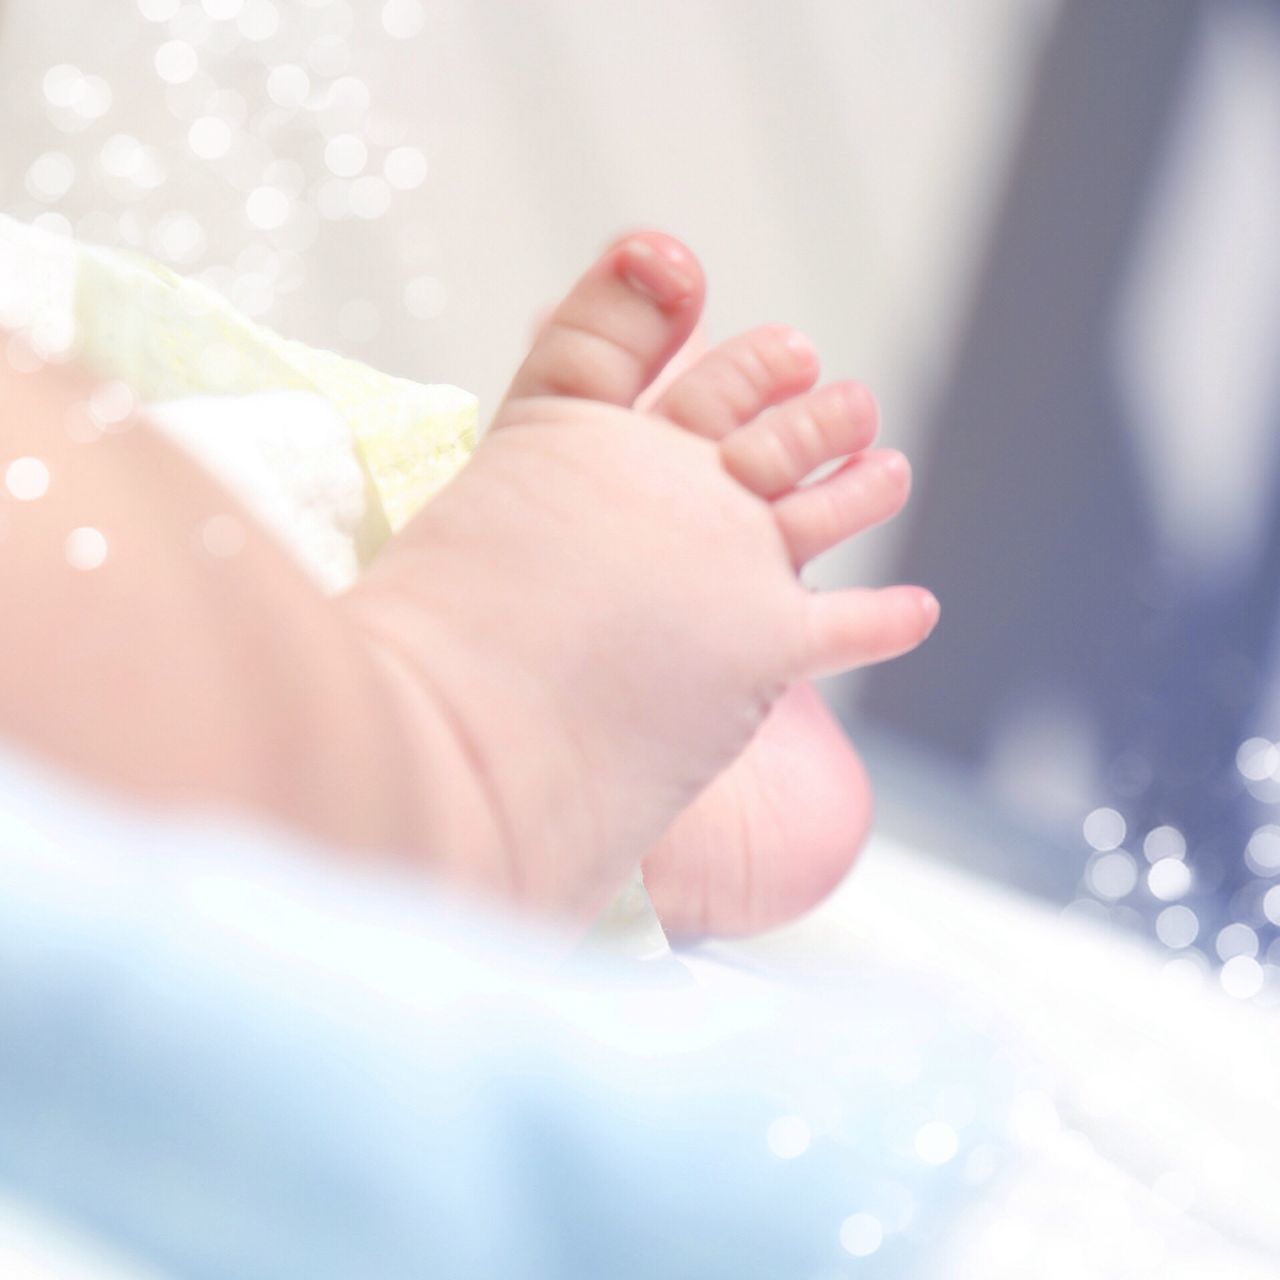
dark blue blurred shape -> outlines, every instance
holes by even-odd
[[[1141,870],[1141,833],[1168,823],[1185,834],[1196,885],[1193,900],[1205,933],[1233,919],[1268,934],[1260,881],[1242,857],[1251,832],[1270,816],[1237,769],[1237,749],[1258,727],[1280,600],[1280,503],[1271,502],[1259,554],[1238,574],[1208,579],[1189,573],[1160,546],[1118,377],[1114,338],[1125,277],[1187,84],[1203,20],[1215,0],[1069,0],[1049,41],[967,328],[937,410],[930,455],[923,460],[899,577],[933,586],[944,603],[944,626],[919,653],[870,675],[861,709],[902,739],[922,743],[966,777],[980,774],[1013,707],[1050,691],[1089,722],[1098,749],[1103,791],[1094,802],[1123,812]],[[1059,845],[1056,866],[1015,876],[1059,897],[1077,880],[1088,852],[1082,840]],[[1125,903],[1151,920],[1166,904],[1140,888]]]

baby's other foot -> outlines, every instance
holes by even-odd
[[[807,682],[791,685],[763,722],[745,751],[681,814],[645,862],[645,880],[663,923],[674,935],[744,934],[781,924],[814,907],[848,871],[870,830],[873,798],[862,762],[828,709]],[[723,464],[740,482],[771,501],[794,561],[799,565],[866,526],[893,515],[906,499],[910,476],[904,457],[891,451],[865,451],[877,428],[874,402],[858,383],[837,384],[806,395],[817,379],[818,363],[806,340],[785,327],[773,326],[737,337],[708,354],[657,398],[653,410],[697,433],[720,440]],[[819,485],[797,488],[814,469],[845,455],[850,459]]]

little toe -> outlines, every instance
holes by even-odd
[[[673,238],[654,231],[634,234],[614,245],[593,265],[543,323],[503,402],[535,396],[564,396],[589,399],[629,407],[688,338],[699,317],[705,294],[703,274],[692,253]],[[500,409],[495,426],[501,425],[503,415]]]
[[[878,425],[878,411],[872,395],[861,383],[851,381],[832,384],[794,399],[758,417],[722,441],[720,454],[725,467],[738,481],[762,497],[770,500],[788,492],[823,464],[863,449],[874,439]]]
[[[905,456],[894,450],[873,450],[855,454],[831,475],[815,483],[792,490],[773,503],[774,517],[795,565],[799,567],[851,537],[898,514],[908,499],[911,481],[910,466]]]
[[[810,613],[808,635],[809,645],[804,674],[809,678],[830,675],[894,658],[914,649],[926,639],[936,625],[940,612],[937,600],[928,590],[913,586],[895,586],[878,589],[846,589],[811,594],[808,598]]]
[[[803,335],[786,325],[767,325],[748,331],[717,346],[668,387],[653,407],[653,411],[695,433],[711,439],[722,439],[753,419],[765,409],[811,388],[817,376],[819,365],[813,347]]]

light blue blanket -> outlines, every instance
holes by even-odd
[[[439,896],[414,876],[355,868],[262,830],[192,817],[162,820],[126,812],[0,755],[0,1189],[78,1226],[122,1255],[171,1275],[242,1280],[427,1277],[466,1280],[909,1277],[934,1275],[955,1216],[976,1196],[995,1162],[991,1134],[1004,1096],[989,1042],[948,1015],[948,993],[930,981],[871,971],[859,988],[824,992],[726,968],[718,981],[695,980],[676,958],[649,965],[571,951],[562,939]]]

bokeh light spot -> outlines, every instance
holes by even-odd
[[[924,1125],[917,1131],[914,1144],[917,1155],[927,1164],[937,1166],[944,1165],[954,1158],[958,1150],[958,1138],[953,1126],[943,1121],[931,1121]]]
[[[43,202],[53,202],[63,197],[74,183],[76,174],[75,165],[69,156],[62,152],[52,151],[39,155],[27,169],[25,184],[27,192],[34,198]]]
[[[1232,997],[1243,1000],[1251,999],[1261,991],[1265,978],[1263,967],[1257,960],[1249,956],[1237,955],[1225,962],[1219,975],[1219,980],[1223,990]]]
[[[161,80],[174,85],[185,83],[195,75],[199,65],[198,53],[191,44],[183,40],[172,40],[164,43],[157,49],[154,60],[155,69]]]
[[[779,1117],[770,1124],[766,1133],[766,1141],[772,1153],[782,1159],[794,1159],[800,1156],[810,1147],[811,1137],[809,1126],[801,1117],[791,1115]]]
[[[1148,871],[1147,879],[1148,889],[1154,897],[1161,901],[1173,901],[1184,896],[1191,886],[1191,872],[1185,863],[1173,857],[1165,857],[1155,862]]]
[[[42,460],[28,455],[14,460],[8,465],[5,474],[5,484],[8,491],[18,501],[32,501],[42,498],[47,492],[50,481],[49,469]]]
[[[1098,897],[1114,901],[1126,896],[1136,887],[1138,875],[1135,860],[1124,850],[1116,850],[1098,855],[1091,863],[1085,874],[1090,888]]]
[[[883,1241],[883,1230],[880,1223],[873,1215],[866,1213],[856,1213],[844,1219],[839,1232],[842,1247],[853,1257],[867,1257],[873,1255],[880,1247]]]
[[[363,171],[367,162],[367,148],[362,139],[353,134],[341,134],[329,140],[326,146],[324,155],[326,167],[334,174],[340,177],[354,177]]]
[[[310,93],[310,78],[308,72],[301,66],[291,63],[284,63],[272,69],[267,79],[267,91],[270,98],[276,105],[289,109],[296,109],[304,104]]]
[[[233,138],[232,130],[226,121],[217,116],[207,115],[199,118],[192,123],[188,132],[188,144],[193,154],[202,159],[211,160],[221,158],[231,149]]]
[[[1257,936],[1253,929],[1241,922],[1236,922],[1226,926],[1218,932],[1215,942],[1215,948],[1221,960],[1227,961],[1240,956],[1254,958],[1258,955],[1259,945]]]
[[[1242,743],[1238,749],[1236,756],[1237,769],[1245,778],[1254,781],[1260,781],[1271,776],[1280,762],[1280,751],[1272,741],[1259,737],[1253,737]]]
[[[1280,872],[1280,827],[1270,824],[1265,824],[1254,831],[1247,844],[1245,852],[1245,859],[1250,869],[1259,875],[1270,876]]]
[[[1143,854],[1153,864],[1163,859],[1182,860],[1186,855],[1186,841],[1182,833],[1175,826],[1163,825],[1154,828],[1148,833],[1143,842]]]
[[[1198,936],[1200,927],[1198,918],[1192,909],[1184,905],[1176,905],[1167,908],[1158,915],[1155,924],[1156,935],[1164,945],[1172,949],[1181,949],[1191,945]]]
[[[1099,851],[1107,851],[1117,848],[1124,841],[1127,831],[1127,826],[1123,817],[1113,808],[1104,807],[1093,810],[1085,819],[1083,825],[1084,838],[1091,847]]]
[[[98,529],[90,526],[82,526],[71,531],[66,538],[64,550],[67,562],[71,567],[81,571],[91,571],[100,567],[106,560],[108,548],[106,538]]]
[[[288,220],[290,209],[290,200],[284,192],[275,187],[263,186],[254,189],[247,198],[245,205],[246,216],[252,225],[262,230],[271,230],[280,227]]]

